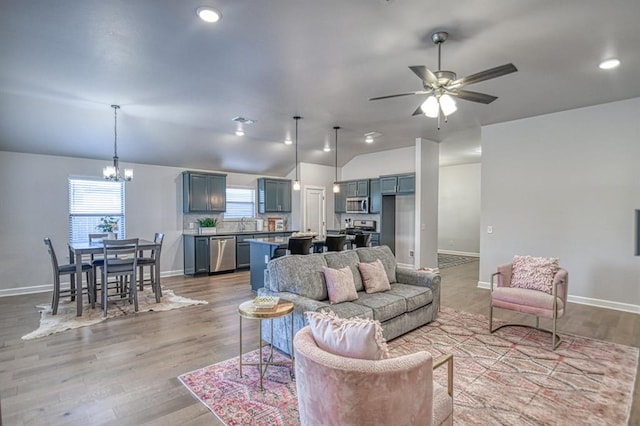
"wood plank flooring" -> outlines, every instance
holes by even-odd
[[[236,356],[238,352],[238,326],[237,307],[242,301],[252,298],[248,271],[197,278],[175,277],[163,279],[163,286],[174,290],[176,294],[196,299],[207,300],[209,304],[158,313],[150,312],[112,319],[93,326],[68,331],[36,340],[22,341],[21,336],[37,328],[40,319],[34,305],[49,301],[49,294],[24,295],[0,298],[0,394],[2,425],[215,425],[221,423],[180,384],[176,377],[180,374]],[[560,324],[561,331],[632,346],[640,347],[640,315],[571,304]],[[442,306],[487,315],[488,291],[477,289],[478,261],[440,270],[443,277]],[[256,321],[244,321],[243,337],[246,350],[257,348],[258,330]],[[640,397],[636,385],[634,405],[630,424],[640,426]],[[501,319],[511,319],[509,313],[496,315]]]

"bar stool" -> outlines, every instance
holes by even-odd
[[[346,235],[342,235],[338,236],[327,236],[325,241],[325,245],[328,251],[336,252],[343,251],[346,243],[347,237]]]
[[[358,248],[363,247],[369,247],[371,240],[371,234],[357,234],[354,239],[352,243],[356,247]]]
[[[139,290],[142,291],[144,290],[144,266],[150,266],[150,280],[153,289],[156,294],[159,290],[161,296],[161,289],[156,289],[156,285],[155,270],[156,263],[160,258],[162,245],[164,234],[162,233],[155,233],[154,238],[154,242],[159,244],[156,249],[151,250],[150,256],[146,257],[142,256],[137,258],[137,263],[139,270]]]

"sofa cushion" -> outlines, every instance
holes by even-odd
[[[356,249],[356,253],[359,255],[360,262],[369,263],[379,259],[384,266],[389,282],[393,283],[397,282],[396,273],[396,260],[394,255],[388,246],[378,246],[374,247],[364,247]]]
[[[377,360],[388,358],[388,350],[386,342],[382,334],[382,327],[378,321],[367,319],[348,319],[340,318],[331,312],[307,312],[307,318],[316,344],[322,349],[333,354],[346,357],[360,359]]]
[[[406,301],[404,297],[391,294],[387,291],[372,294],[363,292],[358,293],[359,298],[352,303],[364,306],[372,309],[374,319],[383,322],[387,320],[403,314],[406,312]]]
[[[554,277],[559,268],[559,259],[552,257],[543,257],[521,256],[516,255],[513,259],[513,263],[511,283],[511,287],[522,288],[542,291],[552,295],[552,285]]]
[[[313,254],[309,255],[291,255],[278,258],[271,260],[268,265],[269,274],[273,288],[276,282],[278,288],[273,291],[285,292],[289,292],[310,298],[316,300],[326,300],[328,296],[324,278],[323,267],[327,267],[323,254]]]
[[[325,267],[323,268],[330,304],[334,304],[348,301],[352,301],[358,298],[351,270],[348,266],[340,269],[336,269]]]
[[[357,265],[360,261],[358,254],[353,249],[340,252],[328,252],[324,254],[324,257],[328,267],[336,269],[340,269],[349,266],[353,274],[356,291],[362,291],[364,288],[360,274]]]
[[[381,261],[379,259],[371,263],[364,263],[362,262],[358,263],[358,268],[362,277],[366,293],[374,293],[389,290],[390,288],[390,284]]]
[[[372,309],[366,306],[352,302],[345,302],[337,304],[316,307],[315,311],[320,312],[320,311],[329,310],[333,312],[338,316],[342,318],[353,318],[357,317],[359,318],[374,319],[374,315]],[[363,292],[359,294],[364,294]]]
[[[402,297],[406,300],[406,313],[427,305],[433,301],[433,293],[430,288],[398,283],[391,284],[391,288],[387,293]]]

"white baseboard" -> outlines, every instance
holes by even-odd
[[[577,296],[568,295],[567,299],[569,302],[603,308],[633,313],[640,314],[640,306],[625,303]],[[479,281],[477,287],[480,288],[490,290],[490,283]]]
[[[47,292],[51,292],[54,284],[45,284],[47,285],[42,285],[22,287],[6,289],[0,289],[0,297],[4,297],[28,294],[40,293]],[[173,271],[165,271],[161,273],[161,277],[167,277],[183,275],[185,271],[181,270],[177,270]],[[61,282],[61,288],[65,289],[69,289],[69,282],[68,281],[64,282]],[[151,278],[147,272],[145,275],[145,279]]]
[[[437,253],[442,254],[447,254],[465,256],[471,257],[475,257],[479,258],[480,257],[480,253],[466,252],[461,251],[443,250],[438,249]]]

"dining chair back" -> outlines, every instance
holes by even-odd
[[[103,240],[104,250],[103,248],[104,263],[101,267],[102,271],[102,294],[103,314],[106,318],[108,305],[108,299],[113,296],[123,297],[128,293],[129,303],[133,302],[135,311],[138,311],[137,284],[136,276],[137,270],[138,248],[138,238],[133,239],[113,240],[107,239]],[[115,291],[109,294],[109,277],[118,277],[111,289]]]
[[[327,251],[336,252],[343,251],[346,243],[347,237],[346,235],[341,235],[337,236],[326,236],[325,245],[327,247]]]
[[[155,267],[160,258],[162,245],[164,237],[164,233],[155,233],[154,238],[154,242],[157,244],[155,248],[150,251],[150,255],[147,257],[143,256],[139,256],[137,260],[139,277],[139,290],[144,291],[144,266],[150,266],[150,281],[154,292],[160,291],[161,296],[161,288],[156,289],[157,283],[156,285]]]
[[[301,255],[305,255],[309,254],[312,246],[312,237],[290,237],[288,243],[288,249],[291,254]]]
[[[369,246],[371,242],[371,234],[356,234],[354,238],[353,243],[357,248],[364,247],[369,247]]]
[[[74,276],[76,272],[76,264],[69,264],[59,265],[56,254],[50,239],[51,238],[45,237],[44,242],[50,256],[53,274],[53,287],[52,302],[51,306],[52,310],[52,315],[56,315],[58,310],[59,300],[61,295],[69,295],[73,301],[76,296],[82,297],[82,277],[78,277],[78,284],[76,288],[75,282],[71,280],[69,289],[61,289],[60,276],[65,275]],[[87,291],[90,304],[94,304],[92,285],[93,281],[93,269],[90,264],[82,263],[81,270],[87,274]],[[81,290],[79,292],[75,291],[77,287]]]

